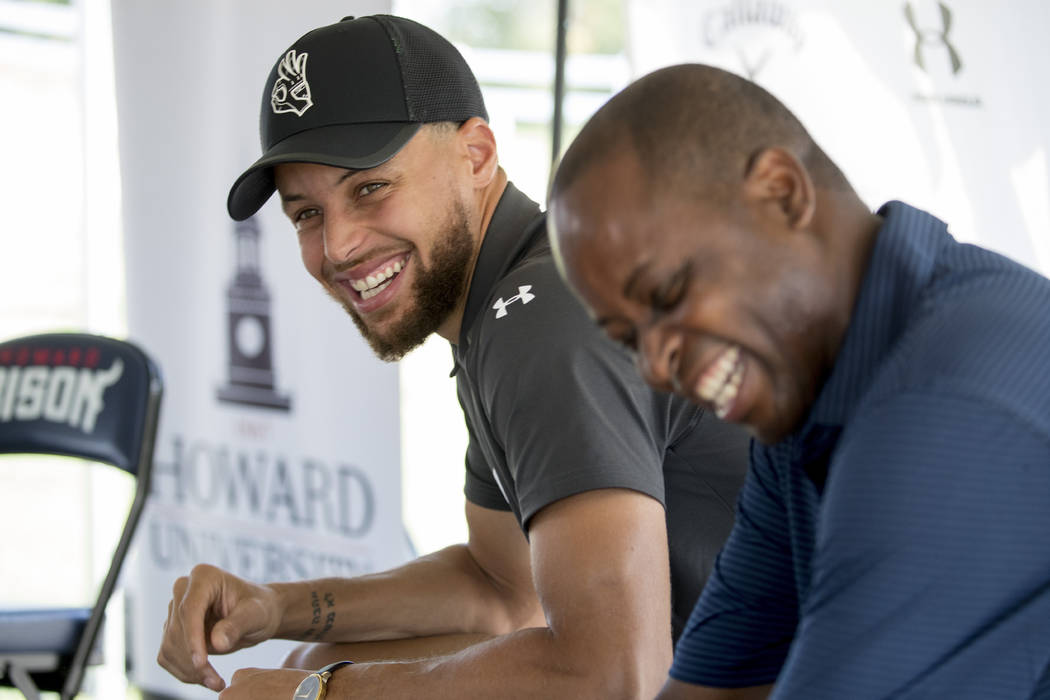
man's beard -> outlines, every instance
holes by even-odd
[[[411,260],[417,267],[415,280],[412,288],[403,291],[414,297],[404,307],[403,315],[394,325],[381,333],[367,325],[350,302],[340,297],[329,289],[329,293],[344,307],[362,335],[380,359],[389,362],[398,361],[406,354],[420,345],[443,324],[460,300],[465,288],[467,274],[475,252],[475,243],[471,235],[467,213],[462,203],[458,201],[443,232],[436,241],[432,250],[432,264],[426,268],[417,254]]]

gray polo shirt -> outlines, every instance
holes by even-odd
[[[652,390],[643,382],[626,352],[604,336],[557,274],[539,206],[508,183],[487,230],[472,279],[458,345],[453,346],[458,393],[469,432],[465,494],[469,501],[485,508],[513,511],[526,533],[530,518],[546,505],[575,494],[601,488],[628,488],[651,496],[663,504],[667,513],[673,600],[673,630],[676,640],[731,528],[736,498],[747,468],[749,436],[741,428],[717,420],[713,414],[678,397]]]

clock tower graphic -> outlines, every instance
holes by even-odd
[[[228,382],[217,390],[217,398],[221,401],[279,410],[289,411],[291,406],[290,398],[275,391],[272,340],[270,317],[270,295],[261,274],[259,259],[260,229],[254,216],[235,225],[234,232],[236,251],[236,273],[226,293],[227,308]]]

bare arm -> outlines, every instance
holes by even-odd
[[[703,687],[669,679],[655,700],[765,700],[772,693],[773,685],[755,686],[735,689]]]
[[[535,588],[549,624],[506,634],[447,657],[400,663],[357,664],[340,670],[329,683],[328,697],[337,700],[374,697],[395,698],[521,698],[552,697],[595,698],[652,698],[663,681],[671,659],[669,569],[663,508],[655,499],[632,491],[612,489],[582,493],[548,506],[533,519],[530,530]],[[223,700],[263,698],[284,699],[302,674],[295,671],[256,672],[248,669],[236,675],[234,684],[222,695]],[[481,545],[487,539],[480,533],[477,552],[489,552],[499,561],[499,552]],[[479,562],[484,569],[487,559],[481,554]]]
[[[342,675],[331,687],[332,698],[376,697],[481,698],[591,697],[604,699],[653,697],[662,682],[671,659],[669,571],[663,508],[648,496],[624,490],[600,490],[577,495],[548,506],[533,519],[530,530],[535,587],[547,616],[548,627],[527,629],[498,638],[446,658],[408,663],[364,665]]]
[[[349,579],[335,578],[270,586],[279,595],[282,621],[275,637],[305,641],[352,642],[398,639],[462,633],[504,634],[528,625],[543,624],[542,612],[532,585],[528,544],[512,513],[483,508],[467,503],[466,510],[470,536],[467,544],[451,546],[386,572]],[[319,599],[321,620],[316,623]]]
[[[158,663],[184,682],[199,683],[217,691],[226,685],[206,658],[209,653],[226,653],[273,638],[307,641],[371,641],[461,633],[494,635],[545,623],[531,580],[529,546],[512,513],[467,505],[467,517],[471,535],[468,544],[453,546],[384,573],[354,578],[331,578],[263,586],[245,581],[214,567],[202,565],[176,581],[158,657]]]

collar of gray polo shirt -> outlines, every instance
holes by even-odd
[[[537,237],[546,235],[545,226],[534,224],[542,219],[539,205],[521,192],[509,181],[494,211],[482,243],[471,281],[460,332],[459,346],[464,349],[469,346],[475,319],[486,304],[493,289],[506,274],[536,242]]]

